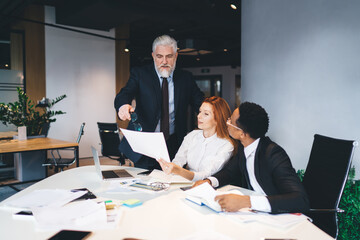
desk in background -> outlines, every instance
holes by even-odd
[[[77,163],[76,161],[76,166],[79,167],[79,153],[78,144],[75,142],[70,142],[49,138],[34,138],[20,141],[15,139],[13,140],[0,140],[0,154],[7,153],[19,153],[15,155],[15,160],[16,178],[20,181],[24,181],[37,180],[46,177],[46,168],[42,167],[42,163],[44,163],[47,157],[47,150],[56,149],[70,148],[71,147],[75,148]]]
[[[179,185],[172,185],[169,191],[154,194],[142,192],[126,193],[106,193],[105,191],[110,183],[106,181],[102,181],[97,174],[94,166],[86,166],[68,170],[58,173],[31,186],[0,203],[0,239],[46,239],[55,234],[55,231],[49,231],[43,232],[35,230],[35,223],[33,219],[23,220],[14,219],[12,215],[15,210],[4,207],[5,203],[11,199],[15,199],[37,189],[50,189],[48,188],[70,189],[86,187],[96,195],[106,199],[111,199],[124,200],[134,198],[139,199],[144,202],[143,205],[133,208],[121,207],[123,213],[116,229],[103,230],[93,231],[89,238],[93,240],[133,238],[146,239],[175,239],[188,236],[200,231],[214,231],[227,236],[232,239],[260,240],[265,237],[269,238],[307,240],[309,239],[324,240],[328,240],[332,238],[307,220],[287,229],[280,229],[257,222],[245,223],[238,222],[216,213],[205,207],[197,205],[185,200],[185,192],[179,190]],[[144,169],[132,168],[126,168],[130,173],[135,175]],[[102,170],[118,169],[123,167],[111,166],[102,166]]]
[[[16,136],[18,133],[15,131],[9,131],[5,132],[0,132],[0,140],[11,139],[13,139],[13,136]]]

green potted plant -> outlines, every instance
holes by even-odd
[[[57,103],[67,97],[66,95],[62,95],[53,100],[45,99],[41,100],[36,106],[33,101],[29,99],[25,92],[21,88],[17,87],[18,97],[18,101],[11,103],[6,104],[4,103],[0,103],[0,121],[7,126],[8,124],[12,124],[18,127],[22,126],[26,126],[27,130],[27,136],[43,135],[47,135],[48,130],[51,122],[55,122],[56,120],[54,116],[58,115],[65,114],[65,112],[59,111],[52,111],[51,108]]]

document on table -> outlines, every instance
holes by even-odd
[[[155,159],[159,159],[161,158],[170,163],[170,158],[168,152],[164,136],[162,132],[143,132],[128,130],[121,128],[120,129],[124,136],[127,140],[133,151],[147,156]]]
[[[62,206],[79,197],[87,193],[87,191],[80,191],[72,192],[71,190],[55,189],[43,189],[39,190],[36,190],[14,200],[7,202],[6,205],[11,207],[24,208],[29,209],[35,207],[58,207]]]
[[[114,209],[115,212],[110,213],[110,212],[106,210],[104,202],[98,203],[92,200],[85,200],[71,203],[61,207],[53,207],[33,208],[32,210],[34,217],[36,221],[36,225],[37,229],[42,230],[68,229],[71,230],[87,230],[89,231],[97,229],[104,229],[115,228],[120,217],[120,209]]]
[[[255,222],[259,222],[278,228],[288,228],[298,223],[302,222],[306,220],[310,220],[311,221],[312,220],[305,215],[298,213],[293,213],[273,214],[260,212],[244,211],[241,211],[237,212],[231,212],[221,213],[227,216],[229,218],[234,220],[235,221],[243,223]]]
[[[186,191],[186,199],[190,201],[199,205],[203,205],[208,207],[216,212],[222,212],[221,207],[217,201],[215,201],[215,197],[218,195],[228,194],[232,193],[233,194],[244,195],[238,190],[233,190],[226,192],[218,192],[207,183],[205,183]]]
[[[187,183],[191,184],[193,182],[179,175],[170,174],[166,174],[166,173],[160,170],[154,169],[149,176],[151,178],[150,182],[158,181],[162,182],[171,183]]]

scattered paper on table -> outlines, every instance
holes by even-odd
[[[159,182],[172,183],[191,183],[193,182],[179,175],[170,174],[166,174],[166,173],[160,170],[156,169],[154,169],[149,176],[152,178],[148,181],[150,182],[159,181]]]
[[[62,206],[79,197],[87,193],[87,191],[80,191],[72,192],[71,190],[53,189],[43,189],[39,190],[36,190],[16,199],[9,201],[6,205],[13,207],[24,208],[29,209],[35,207],[58,207]]]
[[[79,230],[89,230],[115,228],[120,216],[120,209],[106,210],[104,202],[98,203],[92,200],[86,200],[84,201],[74,202],[66,205],[62,207],[51,207],[33,208],[32,211],[35,218],[36,222],[37,229],[46,230],[60,229]]]

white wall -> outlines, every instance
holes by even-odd
[[[222,75],[222,96],[228,103],[232,111],[233,109],[234,111],[236,101],[235,100],[236,95],[235,90],[235,77],[236,75],[240,75],[240,67],[233,68],[230,66],[220,66],[218,67],[212,67],[190,68],[186,68],[186,70],[191,72],[193,75],[200,76],[218,75]],[[201,73],[202,69],[208,69],[211,70],[207,73]]]
[[[292,160],[294,167],[304,169],[307,164],[314,134],[317,133],[338,138],[360,140],[360,13],[360,0],[304,0],[300,1],[278,0],[242,0],[242,100],[252,101],[264,106],[270,116],[270,127],[269,136],[285,148]],[[358,179],[360,175],[360,147],[355,151],[354,160]]]
[[[67,94],[66,98],[53,107],[56,109],[66,111],[65,115],[56,116],[57,121],[50,126],[49,137],[57,138],[62,140],[75,141],[82,122],[86,122],[85,129],[85,133],[80,143],[80,157],[87,157],[91,156],[90,146],[93,145],[100,149],[99,145],[100,141],[96,122],[115,122],[115,112],[113,106],[113,102],[115,95],[115,41],[101,38],[52,27],[46,26],[45,31],[46,61],[46,93],[47,97],[53,99],[63,94]],[[53,7],[46,7],[45,12],[45,22],[55,24],[55,11]],[[114,31],[106,32],[90,30],[91,29],[79,29],[81,30],[108,36],[114,37]]]

